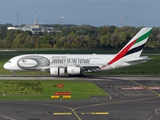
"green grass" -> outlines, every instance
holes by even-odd
[[[73,81],[21,81],[3,80],[5,81],[0,81],[0,99],[51,99],[51,95],[54,95],[55,92],[71,92],[72,99],[87,99],[91,97],[92,96],[107,96],[107,94],[101,89],[93,83],[89,82]],[[58,88],[54,86],[58,84],[64,84],[64,88]],[[62,99],[62,96],[59,98]]]

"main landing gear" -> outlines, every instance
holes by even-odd
[[[85,76],[82,72],[81,74],[77,74],[75,75],[69,74],[69,77],[84,77]]]
[[[11,70],[13,78],[15,76],[16,76],[13,70],[12,72]]]

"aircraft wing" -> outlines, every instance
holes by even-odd
[[[92,72],[99,71],[101,69],[100,66],[101,65],[89,64],[87,65],[74,65],[75,67],[79,67],[85,72]],[[51,66],[45,67],[40,68],[41,71],[48,71],[51,69],[49,68],[56,67],[66,68],[71,65],[66,65],[62,64],[62,65],[55,66]],[[72,64],[71,66],[73,66]]]
[[[99,65],[92,64],[94,65],[91,64],[89,65],[80,65],[80,66],[84,71],[85,72],[95,72],[100,70],[101,69]],[[77,65],[77,67],[78,67],[78,66]]]

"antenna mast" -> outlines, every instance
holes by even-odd
[[[120,27],[122,27],[122,25],[123,17],[121,13],[120,20]]]
[[[35,18],[34,25],[36,25],[36,11],[35,14]]]
[[[19,25],[19,14],[17,12],[17,25]]]

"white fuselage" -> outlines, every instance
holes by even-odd
[[[68,74],[77,74],[83,72],[93,72],[95,71],[108,70],[123,67],[131,65],[132,64],[126,63],[122,59],[116,62],[111,65],[107,65],[108,62],[112,60],[115,55],[111,55],[101,54],[100,55],[94,54],[89,54],[91,55],[85,54],[43,54],[28,54],[26,55],[21,55],[14,57],[4,64],[4,68],[11,71],[51,71],[49,72],[56,75],[59,74],[55,72],[55,70],[59,71],[59,68],[64,68],[64,72],[69,71]],[[78,72],[75,72],[77,69],[75,68],[79,68]],[[74,71],[75,73],[71,73]],[[104,66],[105,64],[105,67],[101,67]],[[62,74],[64,74],[63,71]]]

